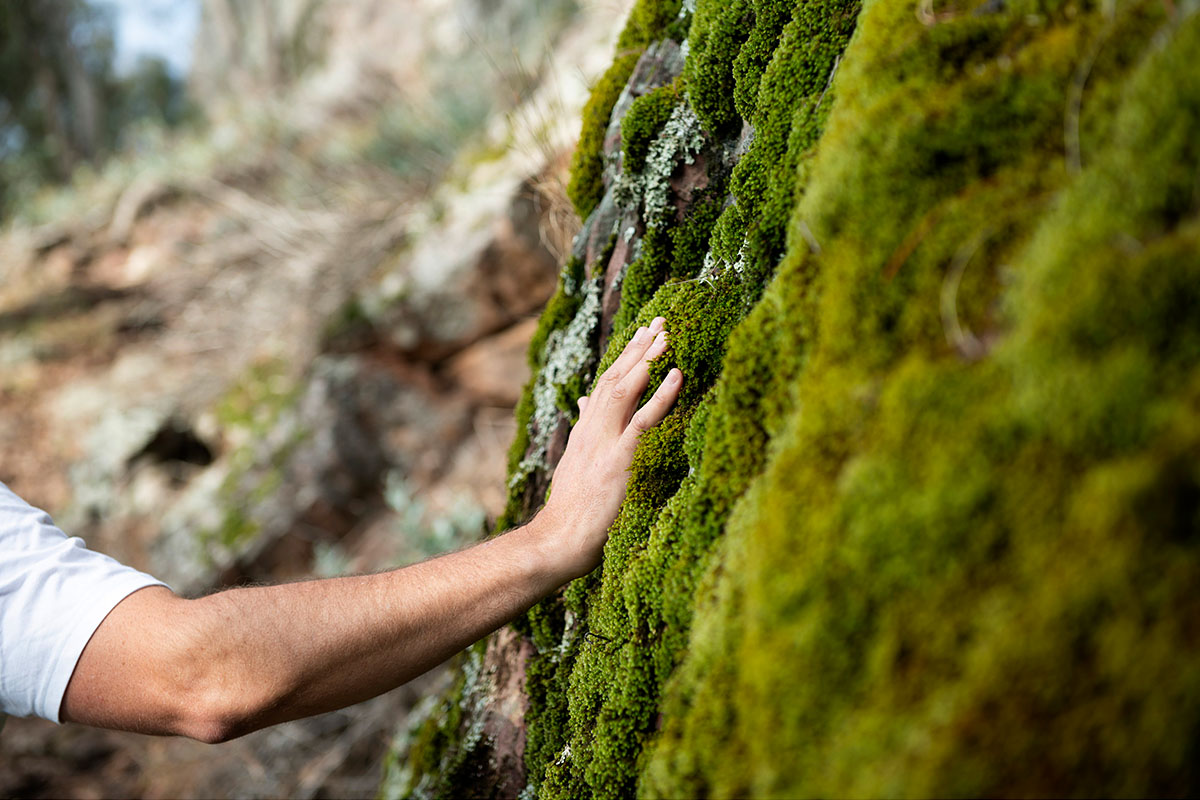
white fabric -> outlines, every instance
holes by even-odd
[[[100,623],[119,602],[136,590],[163,583],[146,574],[122,565],[110,557],[87,549],[79,537],[68,538],[43,511],[31,507],[0,482],[0,712],[18,716],[36,715],[58,723],[62,698],[81,653]]]

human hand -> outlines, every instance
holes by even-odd
[[[591,396],[578,399],[581,417],[572,430],[552,482],[550,499],[536,521],[545,526],[545,533],[568,576],[577,577],[591,571],[601,560],[607,532],[624,500],[629,469],[640,434],[659,423],[674,403],[682,385],[682,372],[672,369],[647,403],[639,410],[636,405],[649,383],[649,362],[662,354],[667,344],[664,318],[658,317],[647,327],[640,328],[614,363],[602,374]]]

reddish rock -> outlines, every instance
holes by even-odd
[[[530,375],[525,353],[537,325],[537,319],[531,318],[519,322],[498,334],[479,341],[452,358],[447,364],[446,374],[457,387],[464,392],[474,404],[513,408],[519,400],[521,392]]]
[[[511,628],[506,627],[497,632],[489,641],[484,659],[484,668],[491,681],[492,688],[484,715],[484,733],[491,745],[491,769],[494,782],[493,797],[516,797],[524,790],[526,783],[524,756],[526,737],[525,715],[530,702],[524,691],[526,665],[534,650],[533,643]]]

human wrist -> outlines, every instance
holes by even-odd
[[[536,560],[547,579],[554,584],[552,591],[590,571],[595,565],[580,546],[582,538],[575,530],[573,515],[564,514],[552,503],[548,503],[525,527],[536,555]]]

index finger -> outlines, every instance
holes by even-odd
[[[655,317],[648,327],[639,328],[618,357],[600,377],[601,381],[608,380],[615,384],[641,361],[645,353],[652,345],[658,332],[662,330],[665,325],[665,319],[661,317]]]

